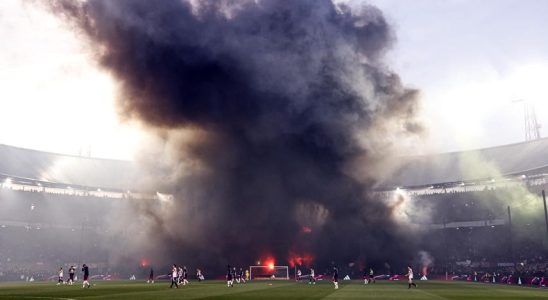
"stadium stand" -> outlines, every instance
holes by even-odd
[[[379,184],[379,189],[388,189],[398,187],[427,187],[433,185],[441,185],[489,180],[500,177],[508,177],[522,175],[526,176],[544,174],[548,169],[548,137],[543,139],[483,149],[404,158],[400,166],[391,177]]]
[[[158,196],[157,192],[141,191],[137,185],[140,174],[134,164],[128,161],[92,158],[57,154],[3,145],[0,146],[0,281],[13,280],[47,280],[59,266],[68,263],[78,266],[84,258],[96,274],[109,272],[108,247],[113,244],[114,235],[108,234],[110,229],[108,220],[115,220],[117,215],[135,199],[155,200]]]
[[[65,155],[20,148],[6,145],[0,145],[0,176],[16,179],[43,183],[41,184],[56,183],[63,184],[62,187],[73,186],[122,190],[124,191],[131,188],[133,183],[138,177],[138,173],[137,169],[131,162],[118,160],[90,158],[86,157]]]
[[[448,274],[450,278],[468,280],[481,279],[498,274],[497,282],[504,280],[516,283],[521,276],[524,283],[540,282],[539,278],[544,278],[548,265],[547,253],[548,245],[541,190],[548,189],[548,138],[532,141],[483,149],[404,158],[391,176],[377,185],[377,191],[386,198],[401,197],[413,203],[408,213],[413,221],[423,228],[428,228],[420,243],[437,261],[429,271],[439,275]],[[416,217],[414,210],[429,213]]]
[[[408,213],[412,222],[417,224],[423,232],[418,243],[435,258],[435,263],[428,269],[431,274],[448,274],[451,278],[471,280],[473,274],[480,278],[499,273],[497,281],[512,274],[519,274],[531,282],[536,278],[543,278],[548,265],[546,231],[540,191],[548,188],[548,138],[529,142],[484,149],[405,158],[393,176],[377,185],[377,193],[385,198],[403,197],[412,204]],[[131,162],[62,155],[1,145],[0,147],[0,280],[11,280],[24,278],[47,279],[61,262],[79,263],[84,256],[94,269],[94,274],[109,272],[109,261],[104,245],[109,244],[104,233],[108,228],[104,218],[117,211],[117,207],[136,197],[151,199],[158,197],[154,194],[140,194],[128,192],[140,174]],[[51,243],[49,238],[58,235],[67,236],[66,242]],[[509,222],[508,207],[512,209],[512,227]],[[81,236],[86,236],[85,245]],[[38,256],[28,254],[39,252]]]

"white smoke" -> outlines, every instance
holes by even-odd
[[[428,274],[428,268],[432,266],[434,263],[434,257],[429,253],[426,251],[422,250],[418,252],[419,258],[421,265],[422,274],[425,276]]]

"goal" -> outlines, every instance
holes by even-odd
[[[289,280],[289,266],[249,266],[250,276],[250,280]]]

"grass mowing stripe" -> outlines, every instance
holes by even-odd
[[[420,292],[416,289],[409,290],[406,284],[402,284],[401,282],[379,282],[372,284],[365,285],[360,281],[356,281],[351,283],[345,282],[342,285],[340,282],[338,290],[334,290],[331,284],[331,288],[335,292],[324,299],[342,299],[346,300],[353,299],[429,299],[440,299],[426,294]]]
[[[145,295],[148,293],[139,293],[142,295],[138,298],[134,298],[134,293],[128,293],[116,295],[113,297],[109,297],[108,299],[183,299],[216,299],[219,297],[227,297],[241,299],[240,295],[244,293],[260,291],[268,289],[272,289],[272,286],[268,286],[267,284],[261,285],[258,283],[248,286],[248,284],[236,285],[230,288],[226,286],[226,283],[222,282],[217,282],[214,284],[203,285],[201,284],[197,284],[185,286],[178,289],[173,289],[165,288],[160,291],[150,291],[151,295]],[[95,297],[87,297],[84,299],[91,299]],[[287,287],[288,283],[282,283]]]
[[[17,296],[18,298],[23,299],[42,299],[59,300],[75,300],[77,299],[67,298],[51,297],[27,296]]]
[[[449,300],[451,299],[443,296],[441,296],[423,289],[418,289],[418,288],[414,290],[416,290],[421,293],[428,295],[430,298],[431,299],[440,299]]]
[[[17,299],[26,300],[39,299],[51,299],[100,300],[104,299],[121,300],[160,300],[183,299],[241,300],[262,299],[268,300],[281,299],[300,300],[313,299],[340,300],[372,299],[395,300],[399,299],[412,300],[487,300],[491,299],[516,300],[548,299],[548,290],[523,287],[463,282],[455,282],[437,281],[419,282],[419,288],[407,289],[407,282],[378,282],[374,284],[365,285],[360,281],[344,281],[339,284],[340,288],[336,290],[330,281],[319,282],[315,285],[303,283],[272,281],[259,281],[237,285],[229,289],[224,281],[193,282],[187,286],[183,286],[179,289],[170,289],[167,282],[157,283],[153,285],[140,282],[119,281],[109,282],[97,281],[95,286],[89,289],[82,289],[81,285],[69,286],[60,286],[50,283],[0,284],[0,300]]]
[[[324,286],[320,287],[322,285],[305,285],[291,282],[280,286],[279,284],[274,283],[269,289],[246,291],[242,293],[228,295],[221,295],[213,297],[201,298],[204,299],[224,300],[229,299],[268,299],[321,299],[328,294],[332,292],[332,290],[328,289]]]

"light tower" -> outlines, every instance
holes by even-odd
[[[512,102],[518,103],[519,102],[523,103],[524,111],[524,118],[525,140],[528,141],[540,139],[540,130],[541,126],[537,120],[536,113],[534,105],[523,99],[519,99]]]

